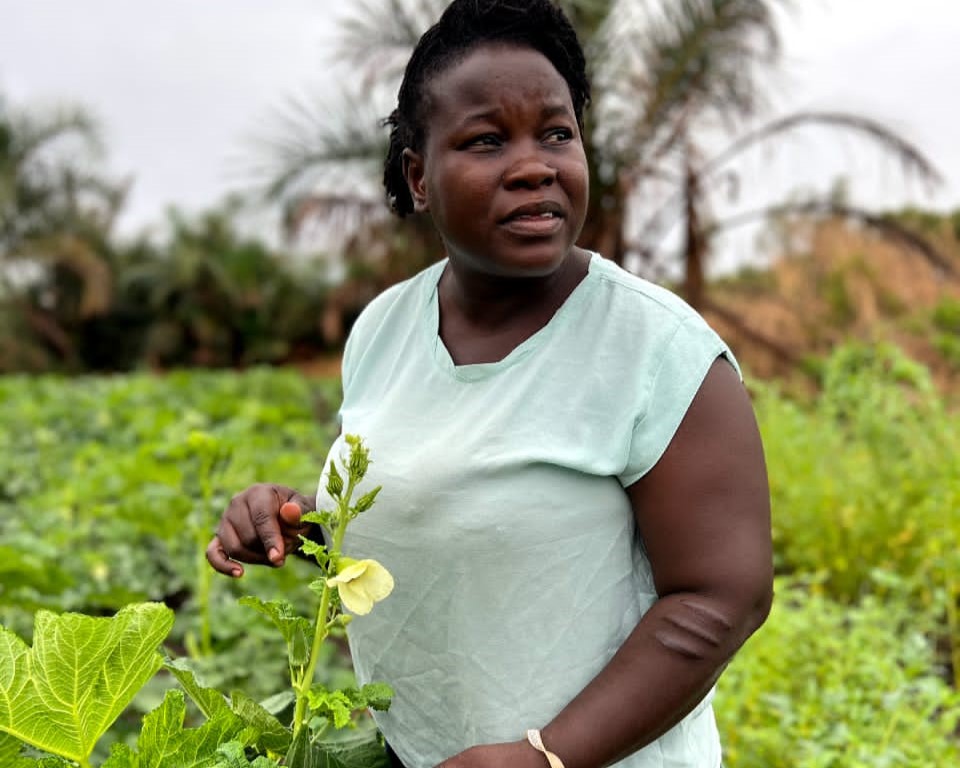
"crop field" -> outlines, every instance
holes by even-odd
[[[249,603],[281,599],[309,614],[317,599],[308,587],[317,567],[294,558],[282,569],[249,568],[241,581],[226,580],[210,571],[202,554],[229,496],[256,481],[274,481],[312,492],[334,432],[340,383],[332,379],[307,379],[290,371],[256,370],[240,373],[200,372],[91,378],[0,377],[0,640],[0,690],[15,686],[14,634],[35,647],[51,629],[34,619],[48,611],[106,618],[131,605],[113,621],[138,622],[145,602],[166,604],[153,609],[172,620],[157,642],[172,661],[157,672],[144,661],[147,678],[118,715],[90,737],[90,755],[51,757],[4,734],[12,716],[8,698],[0,697],[0,766],[118,766],[175,765],[145,758],[160,716],[142,717],[158,708],[179,735],[180,766],[277,766],[263,720],[255,736],[236,730],[232,748],[201,757],[216,714],[191,704],[184,715],[182,690],[202,703],[197,681],[286,718],[289,644]],[[729,768],[935,767],[960,765],[960,458],[960,420],[931,385],[927,371],[892,348],[843,347],[822,365],[822,391],[804,402],[789,399],[768,384],[750,383],[767,452],[772,491],[778,580],[775,608],[766,625],[742,650],[721,679],[715,702]],[[353,684],[345,644],[325,644],[316,679],[332,687]],[[347,759],[327,765],[361,765]]]

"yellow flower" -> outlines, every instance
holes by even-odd
[[[340,558],[337,575],[326,580],[328,586],[337,588],[343,605],[354,613],[360,615],[365,615],[369,613],[374,603],[382,600],[390,594],[394,587],[394,579],[387,569],[375,560],[369,559],[357,561],[347,558]]]

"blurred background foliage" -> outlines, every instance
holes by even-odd
[[[162,237],[117,238],[113,227],[130,181],[104,177],[101,129],[80,107],[48,113],[0,101],[0,371],[85,371],[288,362],[338,350],[354,318],[375,294],[442,256],[442,248],[427,219],[416,216],[402,222],[388,215],[379,181],[387,139],[380,120],[390,111],[404,63],[416,39],[445,4],[442,0],[363,0],[342,18],[335,58],[352,69],[338,105],[289,100],[278,106],[273,127],[250,149],[248,168],[258,183],[257,195],[235,196],[213,210],[193,215],[169,210]],[[941,378],[957,368],[958,349],[944,315],[959,295],[958,214],[870,212],[846,198],[842,183],[820,195],[807,194],[729,213],[745,183],[736,161],[762,147],[776,154],[797,133],[845,134],[899,164],[905,175],[935,186],[940,177],[933,161],[895,132],[872,119],[839,111],[771,115],[767,93],[782,52],[777,14],[791,6],[787,0],[691,0],[650,4],[631,0],[565,0],[591,60],[594,96],[585,137],[593,189],[582,244],[647,277],[669,282],[735,342],[742,357],[760,374],[784,374],[847,335],[917,336],[926,315],[948,325],[921,354]],[[740,274],[708,281],[709,266],[723,232],[757,221],[768,223],[763,267],[744,265]],[[285,238],[251,234],[251,209],[281,209]]]

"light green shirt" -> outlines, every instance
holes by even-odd
[[[349,626],[350,645],[360,683],[383,679],[397,691],[390,712],[376,714],[384,735],[408,768],[430,768],[471,745],[522,739],[527,728],[542,728],[604,667],[658,596],[624,488],[643,476],[661,457],[715,358],[731,352],[701,318],[674,294],[631,275],[594,253],[587,274],[546,326],[497,363],[456,366],[439,338],[437,286],[445,261],[380,295],[364,312],[351,331],[343,362],[342,431],[364,437],[373,463],[363,487],[384,486],[376,505],[350,525],[343,552],[353,558],[376,558],[394,574],[394,594]],[[617,764],[623,768],[713,768],[720,765],[720,744],[708,696],[688,717],[654,743]],[[339,439],[331,455],[346,452]]]

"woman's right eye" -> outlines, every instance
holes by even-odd
[[[500,139],[494,134],[487,133],[473,137],[464,142],[464,148],[485,148],[496,147],[500,145]]]

